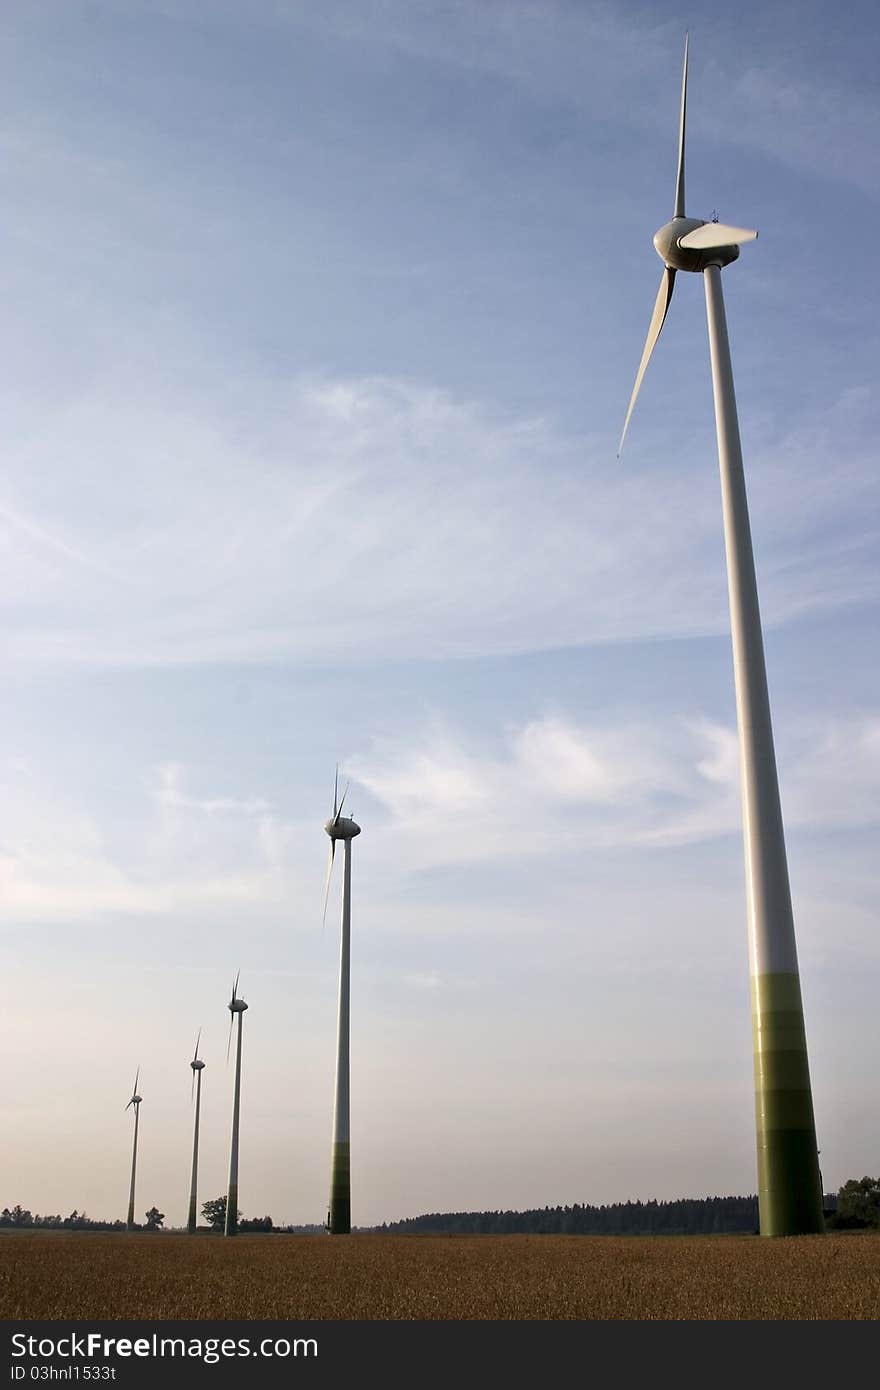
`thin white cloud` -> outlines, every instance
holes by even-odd
[[[149,777],[146,798],[133,789],[124,830],[109,810],[105,818],[71,804],[57,789],[29,768],[8,768],[0,816],[0,912],[5,922],[75,922],[117,913],[172,917],[196,907],[209,909],[215,917],[244,903],[276,906],[296,880],[291,865],[291,830],[260,798],[192,797],[184,792],[184,770],[170,763]]]
[[[574,847],[603,848],[678,838],[681,818],[669,802],[699,802],[703,817],[718,798],[714,788],[707,794],[697,765],[706,737],[701,729],[694,738],[700,753],[687,764],[681,753],[690,740],[687,728],[663,729],[634,723],[624,728],[583,726],[555,715],[507,730],[503,748],[493,757],[446,732],[431,731],[415,747],[380,741],[370,751],[346,761],[346,770],[383,806],[391,822],[380,831],[393,845],[397,862],[419,867],[561,853]],[[696,825],[686,838],[703,838]],[[462,797],[461,787],[475,792]]]
[[[247,408],[175,400],[119,377],[55,415],[32,437],[21,431],[10,445],[0,479],[10,516],[29,516],[29,528],[0,522],[6,565],[3,600],[10,653],[18,661],[138,665],[298,659],[328,663],[391,657],[458,657],[726,630],[727,610],[723,565],[719,564],[720,508],[714,467],[658,463],[648,471],[623,468],[544,419],[512,417],[419,383],[383,378],[302,377],[274,389],[256,382]],[[772,623],[877,595],[877,515],[872,499],[873,462],[863,441],[876,423],[876,404],[857,390],[841,400],[830,423],[759,450],[751,475],[765,621]],[[60,533],[64,536],[47,565],[42,537]]]
[[[337,0],[310,13],[298,7],[287,12],[295,22],[320,28],[352,43],[391,46],[408,56],[437,64],[501,77],[544,102],[587,111],[595,118],[656,134],[658,110],[668,111],[670,159],[685,22],[673,16],[567,0],[506,0],[503,5],[475,5],[463,0],[411,0],[365,5],[362,0]],[[690,82],[690,138],[746,146],[828,180],[850,183],[875,196],[880,180],[880,118],[874,92],[853,82],[843,86],[827,68],[818,75],[801,69],[786,26],[777,37],[764,29],[758,62],[748,25],[743,26],[743,46],[732,43],[729,29],[718,43],[710,17],[692,44]]]
[[[443,982],[439,974],[435,972],[425,972],[421,973],[413,973],[404,975],[403,980],[405,984],[417,991],[428,991],[432,992],[442,988]]]
[[[723,139],[756,148],[784,162],[829,180],[848,182],[875,197],[880,177],[880,119],[874,93],[853,86],[848,89],[831,80],[802,75],[784,58],[750,65],[737,75],[713,57],[707,62],[702,89],[707,92],[730,91],[722,110],[714,103],[705,103],[700,133],[711,139]]]
[[[694,732],[706,747],[705,755],[696,762],[697,771],[709,782],[729,786],[735,784],[739,774],[739,754],[737,734],[734,729],[707,722],[694,726]]]
[[[382,816],[371,815],[370,872],[389,882],[428,868],[556,857],[573,851],[628,849],[634,854],[741,832],[736,731],[707,719],[622,725],[584,725],[555,714],[507,730],[498,749],[490,754],[460,734],[434,727],[406,743],[381,741],[345,762],[346,773],[381,806]],[[108,811],[106,822],[66,803],[28,767],[8,770],[0,816],[0,904],[4,921],[74,921],[116,912],[174,917],[198,905],[218,916],[245,903],[271,916],[306,902],[311,923],[324,867],[314,828],[283,820],[262,797],[196,796],[187,791],[187,770],[174,762],[150,773],[140,802],[132,791],[129,826],[122,833]],[[789,828],[829,831],[876,825],[880,814],[880,715],[869,713],[847,719],[803,721],[787,731],[783,785],[784,817]]]
[[[345,764],[354,778],[381,804],[389,820],[376,831],[385,843],[380,853],[396,864],[417,868],[561,853],[569,849],[658,848],[699,843],[720,835],[741,833],[737,731],[707,719],[615,727],[585,726],[553,716],[508,731],[502,752],[490,757],[447,732],[430,731],[408,747],[382,742]],[[804,720],[787,731],[783,799],[787,826],[826,831],[876,824],[880,813],[880,726],[873,714],[823,724]],[[460,795],[461,787],[479,789],[479,794]]]
[[[866,712],[858,717],[833,717],[812,729],[812,739],[802,758],[793,762],[790,779],[786,786],[785,810],[794,824],[841,829],[875,825],[880,817],[880,716],[873,712]]]
[[[231,814],[248,816],[263,815],[271,809],[269,803],[261,798],[238,799],[231,797],[218,797],[200,798],[185,794],[183,787],[183,770],[180,764],[172,762],[163,765],[159,768],[155,798],[160,805],[167,808],[201,811],[208,815]]]

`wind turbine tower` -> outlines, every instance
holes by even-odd
[[[337,1051],[329,1208],[327,1224],[330,1234],[349,1234],[351,1230],[350,1173],[350,932],[351,910],[351,842],[360,832],[360,828],[353,819],[341,816],[347,789],[337,806],[338,770],[334,786],[333,814],[323,827],[330,838],[330,850],[324,908],[325,919],[337,840],[344,843],[342,922],[340,957]]]
[[[135,1226],[134,1215],[137,1153],[139,1118],[139,1109],[142,1099],[137,1092],[139,1073],[138,1067],[131,1097],[124,1109],[134,1106],[134,1128],[129,1202],[126,1226],[127,1231],[133,1231]]]
[[[190,1198],[187,1230],[190,1235],[197,1232],[197,1187],[201,1084],[201,1075],[206,1063],[198,1057],[200,1034],[199,1030],[193,1058],[190,1064],[193,1074],[191,1091],[195,1092],[195,1110]]]
[[[648,362],[664,323],[678,271],[700,273],[704,281],[721,484],[738,725],[745,859],[754,1054],[760,1229],[765,1236],[815,1233],[823,1231],[823,1204],[790,889],[771,722],[762,633],[721,276],[722,268],[737,260],[740,245],[757,237],[754,231],[685,216],[684,171],[688,46],[686,41],[681,95],[678,160],[673,216],[652,238],[665,268],[624,425],[621,448]]]
[[[229,1178],[225,1226],[225,1236],[233,1236],[238,1234],[238,1181],[239,1135],[242,1036],[243,1013],[248,1007],[247,1003],[236,994],[240,975],[239,971],[233,985],[231,998],[227,1006],[230,1011],[230,1030],[227,1051],[227,1061],[236,1014],[238,1019],[232,1129]]]

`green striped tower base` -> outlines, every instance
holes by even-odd
[[[350,1147],[348,1142],[340,1142],[333,1145],[331,1164],[331,1185],[328,1227],[331,1234],[350,1234],[351,1227],[350,1176]]]
[[[228,1192],[225,1225],[225,1236],[234,1236],[238,1234],[238,1208],[237,1185],[230,1185]]]
[[[798,974],[789,972],[773,972],[751,977],[760,1225],[761,1235],[772,1236],[823,1232],[824,1226],[823,1205],[801,994]]]

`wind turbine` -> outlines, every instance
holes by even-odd
[[[325,920],[337,840],[344,841],[343,893],[339,985],[337,1051],[329,1208],[327,1224],[330,1234],[349,1234],[351,1229],[350,1180],[350,927],[351,905],[351,842],[360,832],[360,828],[353,819],[341,816],[347,788],[337,806],[338,784],[338,767],[334,787],[333,814],[323,827],[330,838],[330,849],[324,907]]]
[[[199,1031],[192,1060],[190,1064],[193,1073],[191,1093],[195,1092],[195,1110],[193,1148],[188,1223],[187,1229],[189,1234],[197,1233],[197,1184],[201,1083],[201,1073],[206,1063],[198,1057],[198,1053],[201,1029]]]
[[[131,1232],[135,1228],[134,1215],[136,1170],[139,1117],[139,1109],[142,1099],[137,1092],[139,1073],[138,1067],[131,1097],[126,1106],[125,1110],[134,1105],[134,1129],[129,1202],[126,1229]]]
[[[665,268],[620,440],[620,453],[644,373],[665,320],[677,271],[702,273],[704,280],[721,483],[740,753],[754,1053],[760,1230],[766,1236],[814,1233],[823,1231],[823,1204],[793,918],[771,722],[763,644],[732,371],[720,271],[739,256],[739,245],[757,237],[754,231],[685,216],[684,171],[688,45],[686,39],[681,98],[678,159],[673,216],[652,238]]]
[[[233,1236],[238,1234],[238,1175],[240,1096],[243,1013],[248,1007],[247,1003],[236,994],[240,975],[239,970],[233,985],[231,998],[227,1006],[230,1011],[230,1029],[227,1050],[227,1062],[231,1042],[233,1025],[237,1014],[238,1020],[235,1076],[229,1181],[225,1224],[225,1236]]]

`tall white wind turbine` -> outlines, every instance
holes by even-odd
[[[195,1107],[191,1180],[187,1231],[191,1234],[197,1233],[197,1187],[201,1085],[201,1075],[206,1063],[198,1057],[200,1034],[199,1030],[192,1060],[190,1064],[193,1073],[191,1093],[195,1093]]]
[[[341,816],[347,789],[337,806],[338,768],[334,789],[333,814],[323,827],[330,838],[330,849],[324,907],[325,920],[335,853],[336,842],[340,840],[344,843],[342,922],[340,955],[337,1049],[330,1190],[327,1226],[331,1234],[349,1234],[351,1230],[350,1170],[350,936],[351,914],[351,842],[360,832],[360,828],[353,819]]]
[[[704,280],[721,483],[740,752],[754,1052],[760,1227],[762,1236],[803,1234],[823,1231],[823,1205],[796,946],[748,510],[720,270],[738,257],[740,244],[753,240],[757,232],[685,216],[684,171],[688,46],[686,41],[681,97],[678,162],[673,217],[653,236],[654,245],[665,267],[620,442],[621,450],[642,380],[665,319],[678,271],[702,273]]]
[[[233,1236],[238,1234],[238,1176],[242,1035],[243,1013],[249,1006],[237,993],[240,970],[233,985],[231,998],[227,1006],[230,1011],[230,1029],[227,1050],[227,1062],[231,1042],[233,1025],[237,1014],[238,1020],[232,1127],[229,1178],[225,1224],[225,1236]]]
[[[124,1110],[134,1106],[134,1124],[129,1203],[126,1226],[127,1231],[133,1231],[135,1226],[134,1215],[137,1153],[139,1118],[139,1109],[142,1099],[137,1090],[139,1075],[139,1067],[138,1067],[131,1097]]]

